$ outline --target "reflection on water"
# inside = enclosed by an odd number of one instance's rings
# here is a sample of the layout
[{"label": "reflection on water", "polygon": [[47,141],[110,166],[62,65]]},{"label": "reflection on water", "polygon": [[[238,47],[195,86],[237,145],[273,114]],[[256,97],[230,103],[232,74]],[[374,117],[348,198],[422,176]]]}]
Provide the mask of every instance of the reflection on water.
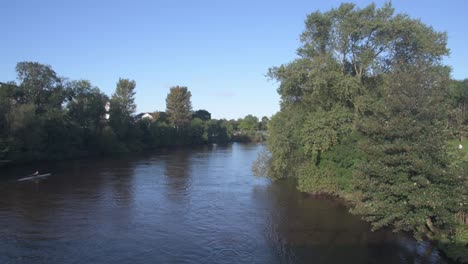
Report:
[{"label": "reflection on water", "polygon": [[[371,232],[368,225],[349,213],[339,201],[312,198],[298,192],[290,182],[271,183],[266,179],[253,177],[249,168],[262,146],[234,144],[227,146],[207,147],[191,150],[175,150],[130,157],[34,164],[0,171],[0,263],[447,263],[428,243],[417,244],[413,239],[386,231]],[[23,183],[14,180],[37,170],[54,173],[50,178],[38,183]]]}]

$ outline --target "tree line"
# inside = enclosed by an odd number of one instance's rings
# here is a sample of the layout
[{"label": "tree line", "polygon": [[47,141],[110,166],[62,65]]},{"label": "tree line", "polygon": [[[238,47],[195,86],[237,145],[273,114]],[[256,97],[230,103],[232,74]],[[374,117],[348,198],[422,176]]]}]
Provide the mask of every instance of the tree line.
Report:
[{"label": "tree line", "polygon": [[13,81],[0,83],[0,161],[28,161],[46,159],[62,159],[93,155],[99,155],[147,150],[165,147],[198,145],[210,143],[225,143],[233,141],[263,141],[265,133],[260,132],[267,129],[268,117],[264,117],[260,120],[252,114],[236,120],[212,119],[208,110],[192,110],[191,93],[186,86],[171,87],[166,99],[166,111],[157,111],[150,113],[136,115],[136,81],[128,79],[119,78],[114,92],[110,98],[88,80],[71,80],[59,76],[50,66],[35,62],[19,62],[16,67],[18,84]]},{"label": "tree line", "polygon": [[289,63],[270,69],[269,76],[280,83],[281,109],[269,122],[268,152],[262,153],[253,168],[256,174],[269,176],[274,179],[296,178],[299,190],[312,193],[324,193],[338,195],[352,201],[352,211],[371,223],[374,229],[389,227],[396,231],[410,232],[418,239],[428,238],[438,242],[451,257],[468,262],[468,231],[466,214],[468,210],[467,151],[448,147],[447,140],[454,139],[463,143],[468,127],[467,105],[468,101],[468,80],[451,80],[449,67],[443,64],[442,58],[448,55],[447,35],[403,14],[396,14],[389,3],[378,9],[374,4],[359,9],[353,4],[343,4],[326,12],[315,12],[307,16],[304,33],[300,37],[302,44],[298,50],[298,58]]}]

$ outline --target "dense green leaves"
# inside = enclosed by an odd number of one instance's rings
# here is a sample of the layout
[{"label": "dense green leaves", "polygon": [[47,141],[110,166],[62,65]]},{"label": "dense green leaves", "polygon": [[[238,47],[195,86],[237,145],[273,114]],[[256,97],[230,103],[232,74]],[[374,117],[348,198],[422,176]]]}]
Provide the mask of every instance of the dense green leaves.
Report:
[{"label": "dense green leaves", "polygon": [[251,132],[257,132],[255,131],[259,130],[259,122],[258,118],[252,115],[247,115],[247,116],[240,120],[239,122],[239,126],[238,126],[240,130],[246,132],[246,133]]},{"label": "dense green leaves", "polygon": [[356,189],[362,193],[361,202],[356,205],[355,212],[364,215],[366,219],[372,222],[374,227],[393,226],[396,230],[411,231],[419,238],[429,234],[433,235],[439,235],[438,230],[446,230],[452,225],[457,204],[462,201],[453,192],[461,183],[449,170],[449,161],[446,154],[446,135],[444,131],[444,115],[442,109],[434,108],[434,105],[442,105],[439,99],[444,93],[445,83],[441,81],[428,84],[420,81],[422,79],[429,80],[435,77],[433,71],[425,70],[422,66],[406,72],[397,72],[389,75],[386,84],[383,89],[384,99],[380,106],[373,109],[373,114],[363,118],[359,130],[366,138],[362,143],[365,160],[361,163],[356,171]]},{"label": "dense green leaves", "polygon": [[130,140],[131,136],[129,133],[130,124],[132,121],[132,116],[136,110],[136,106],[134,102],[135,90],[136,85],[135,81],[127,79],[119,79],[117,84],[115,93],[112,96],[110,103],[110,119],[109,117],[110,125],[120,140]]},{"label": "dense green leaves", "polygon": [[36,62],[21,62],[17,64],[16,69],[20,87],[22,94],[21,103],[28,103],[36,105],[36,111],[42,112],[50,108],[60,109],[66,97],[66,93],[64,91],[63,82],[52,69],[51,66],[40,64]]},{"label": "dense green leaves", "polygon": [[208,111],[201,109],[202,110],[198,110],[194,112],[192,118],[198,118],[202,120],[203,121],[207,121],[211,119],[211,113],[208,112]]},{"label": "dense green leaves", "polygon": [[100,91],[97,87],[93,87],[89,81],[85,80],[71,81],[68,86],[71,91],[72,100],[67,105],[69,115],[76,124],[82,128],[88,129],[94,132],[98,131],[106,113],[105,106],[109,100],[107,96]]},{"label": "dense green leaves", "polygon": [[[120,78],[110,99],[88,80],[67,80],[59,77],[50,66],[34,62],[20,62],[17,66],[19,85],[14,82],[0,83],[0,161],[2,165],[6,159],[14,162],[47,159],[60,159],[83,156],[146,150],[164,147],[198,145],[210,143],[227,143],[233,141],[260,141],[264,139],[264,134],[257,131],[260,127],[258,118],[250,115],[244,120],[211,119],[211,114],[205,110],[192,111],[191,102],[191,94],[187,87],[173,87],[167,97],[167,112],[143,113],[135,116],[135,107],[136,81]],[[251,134],[245,134],[239,130],[239,123],[243,123]],[[265,129],[268,118],[264,116],[261,129]]]},{"label": "dense green leaves", "polygon": [[462,81],[454,80],[453,79],[449,87],[449,105],[450,103],[449,111],[449,115],[448,119],[447,124],[450,129],[451,133],[456,137],[463,141],[464,135],[468,133],[468,78]]},{"label": "dense green leaves", "polygon": [[187,87],[176,86],[171,88],[170,87],[170,91],[166,98],[166,112],[169,116],[170,121],[172,126],[177,129],[182,128],[188,125],[192,117],[191,93],[188,91]]},{"label": "dense green leaves", "polygon": [[307,17],[298,52],[298,58],[287,64],[270,69],[269,76],[281,83],[278,89],[281,99],[281,109],[269,122],[268,154],[260,155],[255,171],[268,174],[275,179],[283,177],[297,177],[300,191],[319,193],[325,192],[342,195],[355,201],[354,212],[360,214],[376,228],[387,227],[410,232],[419,238],[427,236],[434,238],[446,237],[454,232],[456,215],[465,215],[465,209],[460,206],[466,203],[466,177],[459,174],[463,167],[450,161],[447,155],[447,128],[462,139],[466,128],[466,109],[465,82],[453,82],[449,86],[449,68],[441,64],[443,57],[448,54],[446,34],[434,30],[420,21],[401,14],[395,14],[390,3],[378,8],[373,4],[359,9],[353,4],[342,4],[338,8],[325,12],[314,12]]}]

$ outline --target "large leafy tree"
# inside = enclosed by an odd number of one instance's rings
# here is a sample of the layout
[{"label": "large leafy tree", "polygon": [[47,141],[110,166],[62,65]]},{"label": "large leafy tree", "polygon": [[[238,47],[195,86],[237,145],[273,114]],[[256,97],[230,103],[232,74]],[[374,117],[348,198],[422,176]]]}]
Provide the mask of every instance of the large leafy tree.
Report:
[{"label": "large leafy tree", "polygon": [[[450,226],[454,206],[457,199],[449,190],[457,185],[457,181],[450,175],[446,157],[443,125],[447,121],[443,96],[446,92],[449,71],[441,64],[442,57],[447,55],[446,34],[435,31],[418,20],[412,19],[405,15],[396,14],[389,3],[378,9],[374,4],[360,9],[353,4],[342,4],[338,8],[325,12],[314,12],[307,17],[305,30],[301,36],[302,45],[298,50],[298,58],[291,63],[270,69],[269,76],[280,82],[281,110],[270,120],[268,146],[271,153],[268,172],[275,178],[290,176],[298,177],[301,191],[336,191],[341,181],[336,175],[342,174],[351,177],[352,173],[340,173],[343,169],[354,170],[356,178],[355,185],[359,196],[355,212],[360,213],[376,227],[392,226],[396,229],[414,232],[418,236],[435,233]],[[336,160],[322,158],[345,146],[344,142],[349,145],[345,147],[355,149],[360,141],[362,146],[362,163],[355,159],[344,167]],[[347,182],[348,186],[353,182],[350,177]],[[348,140],[355,136],[359,140]]]},{"label": "large leafy tree", "polygon": [[10,83],[2,87],[3,100],[2,107],[7,106],[8,110],[4,112],[5,124],[8,141],[13,143],[14,147],[14,152],[21,153],[29,153],[25,156],[31,155],[31,158],[36,158],[45,155],[52,157],[58,156],[66,152],[71,150],[78,145],[74,127],[69,121],[63,110],[63,105],[69,97],[69,90],[64,87],[62,78],[60,78],[50,66],[34,62],[19,62],[16,67],[19,84]]},{"label": "large leafy tree", "polygon": [[192,116],[194,118],[198,118],[202,120],[202,121],[206,121],[211,120],[211,113],[206,110],[201,109],[194,112]]},{"label": "large leafy tree", "polygon": [[13,136],[11,129],[11,117],[17,103],[16,99],[20,95],[19,90],[17,86],[13,81],[8,83],[0,83],[0,160],[7,156],[8,153],[12,150],[13,146],[12,142]]},{"label": "large leafy tree", "polygon": [[263,116],[261,119],[260,128],[260,130],[266,131],[268,129],[268,125],[269,119],[267,116]]},{"label": "large leafy tree", "polygon": [[[301,37],[302,45],[298,50],[299,58],[288,64],[270,69],[269,75],[280,82],[279,93],[281,97],[281,112],[301,116],[296,126],[288,126],[293,130],[287,134],[296,134],[298,142],[288,145],[275,141],[275,132],[270,133],[271,139],[269,145],[274,160],[285,156],[281,153],[295,153],[294,156],[303,156],[303,158],[320,166],[321,154],[339,143],[354,129],[359,115],[365,112],[368,104],[372,99],[372,95],[375,91],[374,87],[380,80],[380,74],[388,71],[391,67],[388,57],[392,49],[395,36],[391,36],[392,31],[393,8],[388,4],[379,9],[372,4],[362,9],[357,9],[354,4],[343,4],[338,8],[324,13],[316,12],[309,15],[306,21],[306,27]],[[276,171],[277,176],[284,175],[290,175],[289,171]],[[276,126],[275,122],[283,119],[273,118],[270,124],[271,128]],[[283,161],[273,161],[273,164],[283,164]],[[278,169],[289,167],[279,165]],[[315,174],[318,178],[320,173]]]},{"label": "large leafy tree", "polygon": [[9,132],[9,123],[8,116],[11,111],[16,103],[15,97],[15,93],[19,90],[15,83],[0,83],[0,137],[4,137],[8,136]]},{"label": "large leafy tree", "polygon": [[365,159],[356,169],[356,189],[361,195],[354,212],[361,214],[377,228],[391,225],[395,230],[413,232],[418,238],[428,235],[440,235],[440,230],[449,230],[452,225],[457,206],[462,201],[455,191],[462,182],[450,172],[448,159],[446,153],[445,113],[443,109],[443,97],[449,73],[444,69],[420,64],[412,68],[405,64],[405,69],[388,75],[381,89],[383,96],[374,104],[372,113],[363,118],[359,130],[365,137],[362,146]]},{"label": "large leafy tree", "polygon": [[47,111],[53,108],[56,109],[60,109],[67,96],[64,87],[62,78],[58,77],[55,71],[48,65],[41,64],[36,62],[19,62],[16,67],[17,74],[20,88],[24,97],[21,98],[21,103],[28,103],[36,105],[36,111],[41,112]]},{"label": "large leafy tree", "polygon": [[136,83],[134,80],[124,79],[121,78],[117,83],[115,92],[112,96],[110,102],[110,119],[109,117],[110,124],[114,131],[120,139],[125,139],[128,135],[129,130],[131,126],[132,116],[135,112],[136,108],[135,99],[135,92]]},{"label": "large leafy tree", "polygon": [[206,128],[205,132],[206,136],[208,142],[213,143],[225,143],[229,141],[231,139],[233,131],[232,130],[232,126],[225,120],[213,120],[213,119],[206,122]]},{"label": "large leafy tree", "polygon": [[259,131],[259,119],[256,117],[252,115],[248,115],[241,119],[240,118],[239,125],[239,129],[245,133],[249,133],[256,132],[258,129]]},{"label": "large leafy tree", "polygon": [[108,101],[108,97],[104,94],[96,87],[86,80],[81,80],[77,81],[73,81],[68,84],[71,94],[72,99],[70,101],[67,106],[69,115],[72,119],[75,122],[82,128],[95,132],[99,131],[102,127],[103,120],[106,112],[105,105]]},{"label": "large leafy tree", "polygon": [[184,127],[189,126],[192,116],[191,93],[187,87],[181,86],[170,87],[170,91],[166,98],[166,113],[168,114],[171,124],[174,128],[179,129]]}]

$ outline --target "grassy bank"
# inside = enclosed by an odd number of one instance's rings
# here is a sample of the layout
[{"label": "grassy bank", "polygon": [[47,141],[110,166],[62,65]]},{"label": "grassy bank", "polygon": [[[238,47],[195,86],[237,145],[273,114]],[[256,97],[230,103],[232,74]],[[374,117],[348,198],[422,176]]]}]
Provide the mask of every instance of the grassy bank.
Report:
[{"label": "grassy bank", "polygon": [[[314,164],[302,165],[298,172],[297,188],[301,191],[314,195],[318,195],[327,194],[344,199],[350,208],[351,212],[358,214],[360,213],[354,211],[355,205],[361,201],[361,193],[355,188],[356,184],[354,176],[355,167],[363,160],[358,150],[359,138],[352,138],[351,138],[339,145],[335,148],[323,154],[321,158],[321,162],[318,167]],[[427,234],[424,239],[432,240],[447,257],[461,263],[468,263],[468,225],[466,211],[466,205],[460,204],[460,212],[454,215],[456,224],[449,230],[442,231],[438,234]],[[461,142],[457,140],[450,140],[447,147],[451,160],[451,171],[462,178],[466,178],[466,172],[468,169],[468,139]],[[459,150],[459,144],[462,144],[463,149]]]}]

